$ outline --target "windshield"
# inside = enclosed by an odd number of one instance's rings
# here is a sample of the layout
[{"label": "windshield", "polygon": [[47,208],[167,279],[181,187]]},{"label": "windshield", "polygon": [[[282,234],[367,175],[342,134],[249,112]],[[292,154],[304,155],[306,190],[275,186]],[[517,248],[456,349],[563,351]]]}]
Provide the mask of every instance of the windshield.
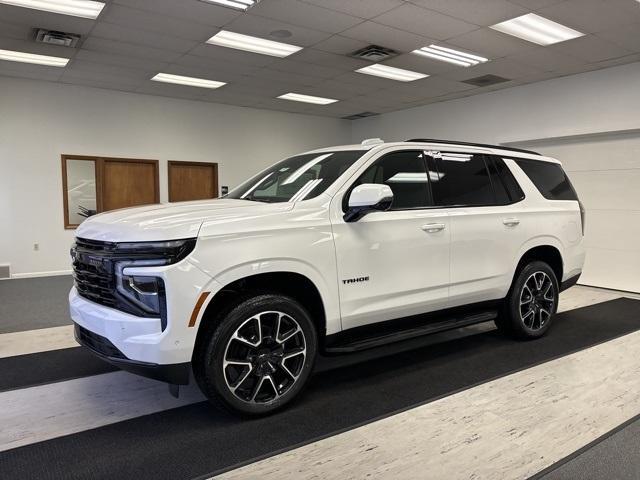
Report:
[{"label": "windshield", "polygon": [[291,157],[278,163],[232,190],[225,198],[231,198],[273,203],[280,202],[299,201],[315,197],[323,192],[360,157],[364,154],[367,150],[352,150],[305,154]]}]

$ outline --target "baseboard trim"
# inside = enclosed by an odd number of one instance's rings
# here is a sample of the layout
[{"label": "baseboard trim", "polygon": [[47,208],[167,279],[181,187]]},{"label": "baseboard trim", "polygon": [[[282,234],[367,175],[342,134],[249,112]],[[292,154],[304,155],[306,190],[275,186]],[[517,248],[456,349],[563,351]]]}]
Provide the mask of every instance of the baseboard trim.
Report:
[{"label": "baseboard trim", "polygon": [[45,277],[52,276],[71,275],[73,270],[69,269],[70,270],[64,270],[50,271],[40,272],[20,273],[12,274],[10,279],[5,279],[7,280],[25,278]]}]

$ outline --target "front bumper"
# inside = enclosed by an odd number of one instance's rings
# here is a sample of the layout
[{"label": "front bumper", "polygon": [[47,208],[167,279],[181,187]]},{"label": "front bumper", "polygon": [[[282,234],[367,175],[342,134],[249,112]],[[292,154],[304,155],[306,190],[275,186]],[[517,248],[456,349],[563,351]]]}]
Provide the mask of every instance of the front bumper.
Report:
[{"label": "front bumper", "polygon": [[123,353],[119,350],[106,338],[88,330],[76,323],[74,326],[74,333],[76,341],[83,346],[89,349],[96,355],[106,361],[126,371],[172,384],[185,385],[189,383],[191,364],[187,362],[176,364],[169,364],[163,365],[137,361],[126,358]]}]

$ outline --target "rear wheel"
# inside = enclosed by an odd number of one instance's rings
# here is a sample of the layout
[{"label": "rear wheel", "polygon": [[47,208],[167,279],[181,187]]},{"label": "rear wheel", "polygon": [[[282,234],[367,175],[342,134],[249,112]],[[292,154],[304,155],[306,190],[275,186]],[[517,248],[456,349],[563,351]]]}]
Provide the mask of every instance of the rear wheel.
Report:
[{"label": "rear wheel", "polygon": [[200,345],[200,352],[194,360],[194,373],[202,391],[212,402],[238,413],[248,415],[258,415],[270,413],[284,406],[300,393],[312,370],[317,348],[317,337],[313,322],[304,308],[292,298],[274,294],[254,296],[239,302],[220,319],[216,328],[211,330]]},{"label": "rear wheel", "polygon": [[514,337],[528,339],[542,337],[550,327],[558,305],[558,281],[553,270],[547,263],[540,261],[532,261],[522,268],[515,278],[496,323],[500,330]]}]

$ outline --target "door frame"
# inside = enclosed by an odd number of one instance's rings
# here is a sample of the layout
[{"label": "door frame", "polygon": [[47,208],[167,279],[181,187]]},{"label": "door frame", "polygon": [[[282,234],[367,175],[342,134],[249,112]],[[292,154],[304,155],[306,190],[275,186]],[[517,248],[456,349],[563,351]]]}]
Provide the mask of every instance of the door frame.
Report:
[{"label": "door frame", "polygon": [[218,163],[210,162],[181,161],[169,160],[167,164],[167,187],[168,201],[172,203],[171,192],[172,166],[178,165],[181,166],[198,166],[213,167],[214,171],[213,183],[212,186],[216,196],[212,198],[219,198]]},{"label": "door frame", "polygon": [[96,203],[97,213],[103,212],[104,163],[109,162],[132,163],[143,164],[151,164],[154,168],[154,203],[160,203],[159,172],[159,160],[128,158],[65,154],[61,154],[62,184],[64,219],[64,228],[68,230],[76,229],[79,225],[69,223],[67,187],[67,160],[86,160],[93,161],[95,166],[96,192]]}]

